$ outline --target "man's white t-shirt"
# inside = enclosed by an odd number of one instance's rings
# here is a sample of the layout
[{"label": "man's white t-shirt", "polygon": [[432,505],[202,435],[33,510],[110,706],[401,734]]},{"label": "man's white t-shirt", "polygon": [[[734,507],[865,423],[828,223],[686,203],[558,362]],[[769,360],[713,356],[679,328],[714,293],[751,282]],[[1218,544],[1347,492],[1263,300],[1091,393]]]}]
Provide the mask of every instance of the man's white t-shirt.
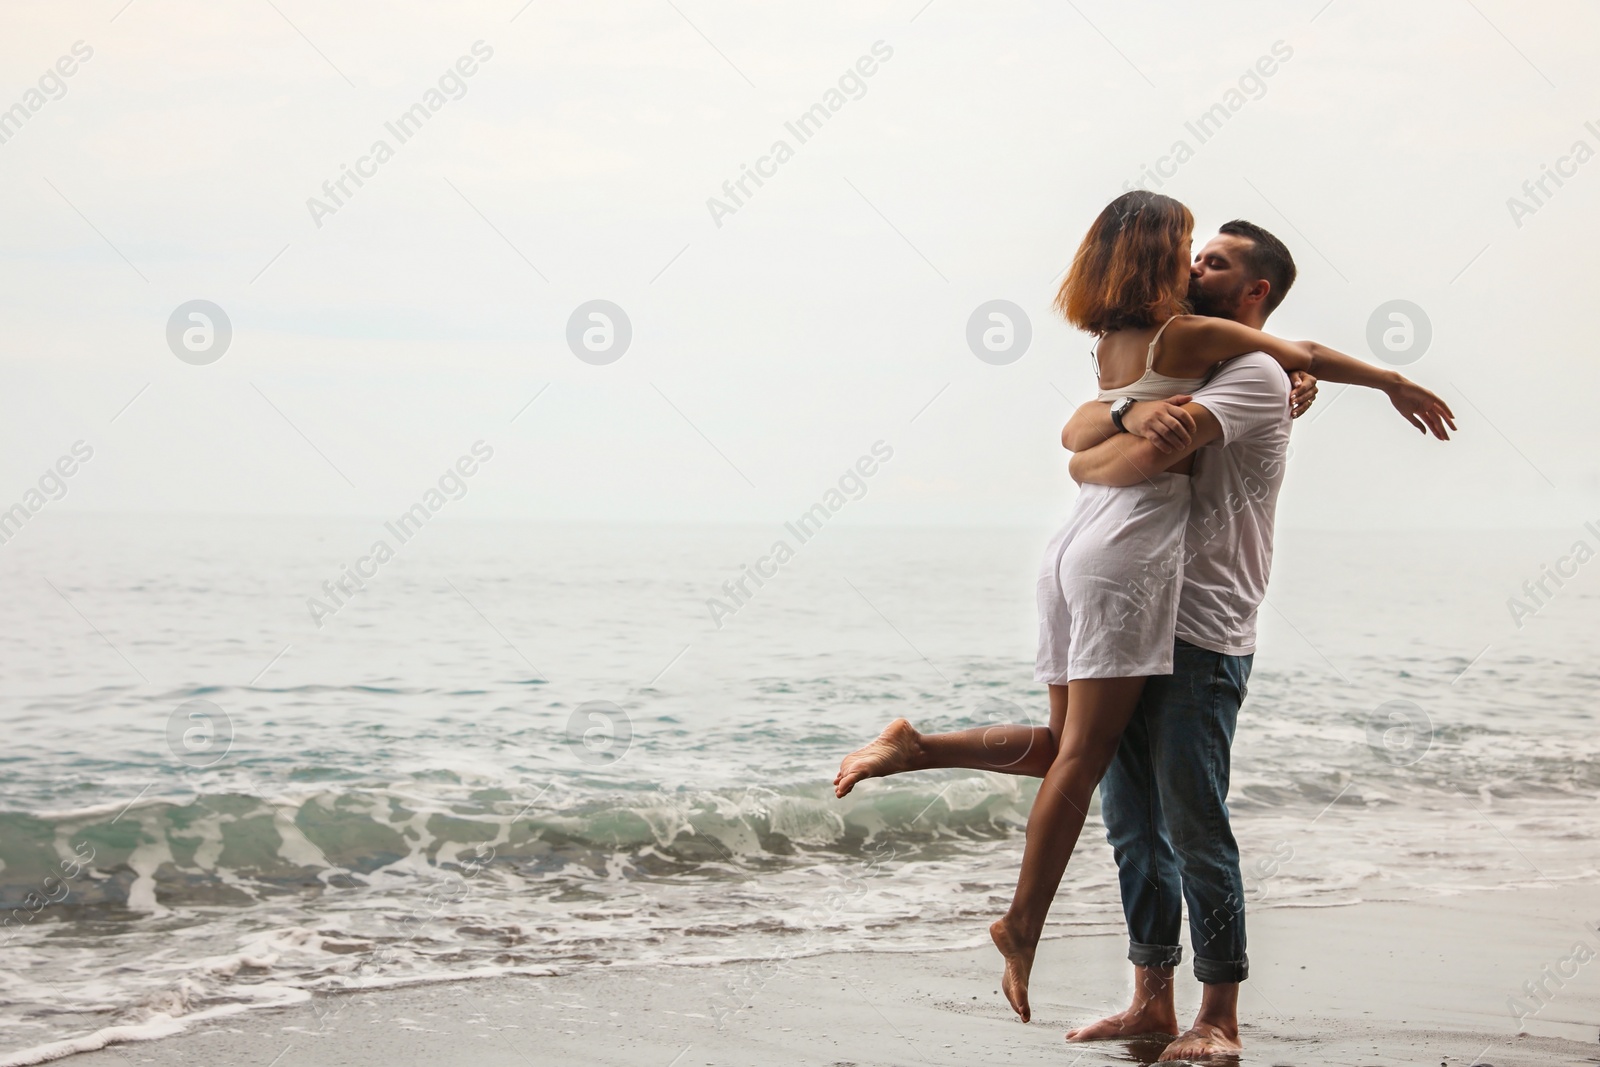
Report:
[{"label": "man's white t-shirt", "polygon": [[1275,509],[1283,477],[1290,430],[1289,397],[1291,389],[1287,374],[1273,358],[1259,351],[1228,360],[1192,397],[1216,418],[1221,428],[1221,440],[1197,451],[1191,479],[1191,511],[1185,538],[1185,560],[1176,629],[1177,636],[1199,647],[1229,655],[1247,655],[1255,650],[1257,611],[1265,595],[1272,557]]}]

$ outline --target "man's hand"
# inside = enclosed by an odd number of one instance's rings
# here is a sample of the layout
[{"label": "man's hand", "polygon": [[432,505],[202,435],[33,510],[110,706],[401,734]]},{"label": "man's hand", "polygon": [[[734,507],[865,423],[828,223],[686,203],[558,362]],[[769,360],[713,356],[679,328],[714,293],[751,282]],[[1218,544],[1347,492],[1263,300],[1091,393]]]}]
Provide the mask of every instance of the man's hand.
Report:
[{"label": "man's hand", "polygon": [[1298,418],[1312,405],[1318,393],[1318,379],[1308,372],[1297,370],[1288,373],[1292,388],[1290,400],[1291,418]]},{"label": "man's hand", "polygon": [[1143,401],[1133,404],[1123,418],[1123,425],[1130,434],[1149,440],[1162,454],[1187,450],[1195,429],[1195,421],[1192,415],[1181,406],[1193,400],[1192,395],[1182,394],[1159,401]]},{"label": "man's hand", "polygon": [[1430,391],[1400,376],[1397,381],[1384,390],[1396,410],[1410,423],[1423,433],[1432,432],[1439,440],[1450,440],[1445,428],[1457,430],[1453,420],[1453,413],[1442,399]]}]

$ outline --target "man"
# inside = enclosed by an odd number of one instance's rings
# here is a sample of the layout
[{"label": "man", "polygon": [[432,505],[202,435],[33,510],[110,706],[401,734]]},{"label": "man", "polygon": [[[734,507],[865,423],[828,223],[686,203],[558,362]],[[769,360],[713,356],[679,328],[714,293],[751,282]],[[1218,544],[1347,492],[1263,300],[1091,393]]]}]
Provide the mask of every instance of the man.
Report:
[{"label": "man", "polygon": [[[1129,486],[1202,448],[1194,466],[1173,674],[1150,679],[1102,787],[1102,808],[1117,861],[1136,979],[1131,1008],[1068,1034],[1070,1041],[1177,1032],[1171,970],[1179,962],[1182,901],[1188,899],[1196,972],[1206,989],[1196,1024],[1169,1045],[1162,1059],[1194,1058],[1237,1050],[1237,984],[1246,977],[1242,878],[1226,807],[1230,745],[1254,650],[1256,611],[1264,595],[1271,555],[1273,520],[1287,448],[1289,418],[1310,406],[1316,385],[1308,376],[1294,387],[1275,360],[1257,352],[1226,362],[1194,395],[1149,402],[1083,405],[1063,431],[1063,444],[1076,451],[1070,470],[1078,482]],[[839,797],[864,778],[935,767],[964,767],[1043,777],[1055,758],[1056,742],[1047,727],[1011,725],[924,736],[898,718],[872,743],[844,758],[834,784]],[[1295,280],[1293,259],[1277,237],[1248,222],[1235,221],[1201,250],[1191,271],[1190,299],[1199,313],[1226,317],[1260,329]],[[1394,373],[1361,366],[1360,383],[1382,388],[1407,421],[1442,438],[1449,412],[1438,398]]]}]

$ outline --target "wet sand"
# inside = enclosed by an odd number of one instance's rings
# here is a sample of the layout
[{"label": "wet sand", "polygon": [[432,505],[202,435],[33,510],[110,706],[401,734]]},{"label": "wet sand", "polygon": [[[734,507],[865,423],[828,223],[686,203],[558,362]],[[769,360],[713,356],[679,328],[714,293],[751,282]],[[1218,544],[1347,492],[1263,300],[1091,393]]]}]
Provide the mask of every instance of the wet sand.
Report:
[{"label": "wet sand", "polygon": [[[1120,937],[1062,936],[1043,943],[1033,979],[1034,1022],[1019,1024],[998,994],[999,956],[989,947],[938,952],[838,954],[751,963],[580,969],[552,977],[491,978],[314,999],[303,1005],[200,1022],[181,1035],[71,1056],[72,1067],[138,1064],[383,1065],[416,1063],[489,1067],[555,1063],[666,1067],[736,1064],[1055,1064],[1082,1067],[1153,1060],[1161,1042],[1065,1043],[1064,1030],[1124,1006],[1130,985]],[[1492,892],[1412,902],[1255,910],[1251,915],[1252,976],[1240,993],[1245,1064],[1417,1065],[1453,1067],[1600,1063],[1600,959],[1576,963],[1575,945],[1600,950],[1600,892],[1588,885]],[[1522,983],[1542,981],[1549,995],[1520,1036],[1508,997],[1537,1008]],[[1180,1018],[1191,1015],[1199,995],[1185,962],[1179,988]]]}]

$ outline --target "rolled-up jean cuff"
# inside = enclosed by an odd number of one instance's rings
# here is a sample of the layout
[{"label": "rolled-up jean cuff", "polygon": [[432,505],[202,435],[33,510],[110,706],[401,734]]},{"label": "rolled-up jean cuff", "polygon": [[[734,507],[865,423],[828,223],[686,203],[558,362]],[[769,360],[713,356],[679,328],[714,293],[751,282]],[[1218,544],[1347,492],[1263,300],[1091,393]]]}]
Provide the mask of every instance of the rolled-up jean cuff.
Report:
[{"label": "rolled-up jean cuff", "polygon": [[1195,957],[1193,962],[1195,978],[1203,984],[1229,984],[1240,983],[1247,979],[1249,970],[1248,957],[1235,961],[1222,961]]},{"label": "rolled-up jean cuff", "polygon": [[1155,968],[1173,968],[1180,964],[1182,959],[1182,945],[1149,945],[1130,941],[1128,958],[1135,966]]}]

